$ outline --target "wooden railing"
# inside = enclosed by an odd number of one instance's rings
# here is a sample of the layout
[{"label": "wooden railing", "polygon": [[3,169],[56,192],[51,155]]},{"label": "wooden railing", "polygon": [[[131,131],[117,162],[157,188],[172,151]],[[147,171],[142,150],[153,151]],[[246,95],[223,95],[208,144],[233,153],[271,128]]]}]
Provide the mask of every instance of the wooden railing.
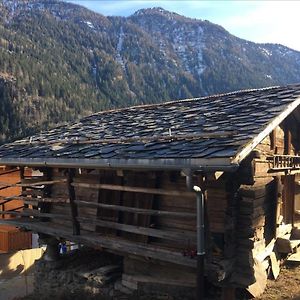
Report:
[{"label": "wooden railing", "polygon": [[270,169],[275,171],[284,170],[293,170],[300,169],[300,156],[294,155],[273,155],[273,156],[269,158],[269,159],[271,163],[271,167]]}]

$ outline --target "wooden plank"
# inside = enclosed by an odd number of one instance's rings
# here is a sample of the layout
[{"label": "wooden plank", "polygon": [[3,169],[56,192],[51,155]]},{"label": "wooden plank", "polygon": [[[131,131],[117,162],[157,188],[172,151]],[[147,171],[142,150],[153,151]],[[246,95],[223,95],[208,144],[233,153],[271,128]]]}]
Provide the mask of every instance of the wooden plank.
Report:
[{"label": "wooden plank", "polygon": [[284,175],[283,194],[283,215],[284,219],[283,220],[285,224],[289,224],[289,223],[293,224],[294,220],[294,212],[295,184],[295,176],[293,175],[286,175],[285,177]]},{"label": "wooden plank", "polygon": [[287,125],[288,124],[284,124],[284,154],[287,155],[291,154],[291,132]]},{"label": "wooden plank", "polygon": [[0,181],[0,187],[6,188],[9,187],[33,187],[45,185],[52,185],[58,183],[64,183],[68,181],[65,179],[62,179],[58,180],[44,181],[29,183],[18,183],[12,184]]},{"label": "wooden plank", "polygon": [[18,170],[20,169],[17,168],[13,169],[6,171],[0,173],[0,176],[6,175],[12,173],[20,171]]},{"label": "wooden plank", "polygon": [[297,252],[293,254],[287,259],[287,263],[294,264],[295,264],[299,265],[300,263],[300,251]]},{"label": "wooden plank", "polygon": [[[96,200],[92,200],[88,198],[90,202],[100,203],[114,205],[123,205],[123,192],[117,191],[108,190],[100,189],[91,189],[90,191],[97,194]],[[115,210],[102,209],[101,207],[88,208],[84,206],[78,206],[84,210],[89,209],[95,209],[95,215],[100,219],[106,221],[116,222],[123,223],[123,213],[119,211]],[[97,178],[95,178],[97,184],[112,184],[123,185],[124,177],[117,176],[116,171],[112,170],[99,170]],[[105,235],[107,234],[120,235],[125,233],[123,232],[118,232],[114,229],[106,228],[98,226],[95,226],[95,231]],[[87,188],[80,188],[83,194],[87,192]],[[78,199],[79,200],[86,201],[86,197]],[[77,179],[80,182],[81,177]],[[81,216],[86,216],[85,214]]]},{"label": "wooden plank", "polygon": [[67,184],[69,196],[69,199],[71,211],[73,226],[73,234],[76,235],[80,235],[80,224],[77,219],[78,216],[78,212],[76,203],[75,190],[73,185],[72,187],[73,178],[75,174],[75,170],[73,169],[69,169],[67,175]]},{"label": "wooden plank", "polygon": [[33,217],[44,218],[53,218],[51,219],[60,218],[65,218],[69,216],[64,214],[46,213],[42,213],[37,210],[27,209],[28,210],[20,211],[9,211],[11,210],[4,211],[0,211],[0,215],[5,215],[5,214],[17,216]]},{"label": "wooden plank", "polygon": [[164,231],[164,230],[149,228],[139,226],[123,224],[112,222],[81,217],[79,217],[78,220],[83,223],[89,223],[100,226],[119,230],[137,234],[149,236],[156,237],[164,239],[177,241],[180,242],[189,242],[194,243],[196,239],[196,233],[192,234],[187,232]]},{"label": "wooden plank", "polygon": [[144,275],[133,275],[123,274],[122,277],[122,284],[125,280],[125,282],[130,283],[132,287],[138,287],[139,282],[140,283],[159,284],[178,286],[192,287],[190,288],[192,288],[196,286],[196,284],[195,280],[179,279],[174,279],[168,278],[166,279],[161,277],[157,277]]},{"label": "wooden plank", "polygon": [[162,195],[182,197],[187,197],[191,198],[196,199],[195,194],[196,193],[190,192],[179,191],[173,190],[168,190],[152,188],[137,187],[127,186],[118,185],[106,184],[98,184],[82,183],[74,182],[73,181],[72,186],[77,187],[79,187],[91,189],[105,189],[110,190],[127,192],[144,193],[149,194]]},{"label": "wooden plank", "polygon": [[172,212],[168,211],[164,211],[148,209],[143,209],[134,207],[130,207],[118,205],[113,205],[101,203],[92,203],[92,202],[76,200],[75,203],[79,205],[80,206],[97,207],[114,210],[117,210],[125,212],[131,212],[131,213],[148,215],[157,216],[167,216],[181,218],[188,219],[192,218],[196,218],[196,214],[192,213]]},{"label": "wooden plank", "polygon": [[[5,201],[10,201],[15,199],[18,200],[29,201],[36,202],[40,202],[57,203],[69,203],[69,199],[63,198],[44,198],[46,197],[41,198],[31,197],[17,196],[5,197],[1,199],[1,195],[0,197],[0,201],[4,200]],[[1,202],[0,202],[1,205],[3,203]]]},{"label": "wooden plank", "polygon": [[276,240],[275,239],[271,239],[273,240],[265,247],[264,251],[261,252],[256,255],[255,257],[258,262],[262,262],[264,261],[266,257],[270,256],[270,255],[273,251],[275,244]]},{"label": "wooden plank", "polygon": [[248,285],[247,291],[254,297],[259,297],[264,291],[266,287],[267,283],[267,274],[265,270],[265,268],[261,262],[254,261],[254,274],[255,282],[249,286]]},{"label": "wooden plank", "polygon": [[278,278],[280,271],[280,262],[277,258],[276,254],[273,251],[270,255],[271,267],[272,273],[275,280]]}]

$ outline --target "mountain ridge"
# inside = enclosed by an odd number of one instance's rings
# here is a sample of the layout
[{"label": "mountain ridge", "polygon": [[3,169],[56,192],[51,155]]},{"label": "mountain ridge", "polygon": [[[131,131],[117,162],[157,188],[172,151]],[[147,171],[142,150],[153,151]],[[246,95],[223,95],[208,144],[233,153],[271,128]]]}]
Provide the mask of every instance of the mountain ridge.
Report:
[{"label": "mountain ridge", "polygon": [[222,27],[205,20],[188,18],[159,7],[139,10],[128,17],[104,16],[72,3],[54,0],[35,1],[5,0],[0,4],[0,74],[16,79],[5,85],[6,89],[12,89],[13,93],[8,92],[12,105],[8,110],[3,109],[4,119],[12,115],[18,120],[11,130],[7,127],[9,123],[0,121],[0,130],[2,141],[14,139],[37,130],[49,128],[61,122],[69,122],[99,110],[135,105],[202,96],[244,89],[300,82],[300,52],[291,49],[281,45],[267,44],[258,44],[235,37]]}]

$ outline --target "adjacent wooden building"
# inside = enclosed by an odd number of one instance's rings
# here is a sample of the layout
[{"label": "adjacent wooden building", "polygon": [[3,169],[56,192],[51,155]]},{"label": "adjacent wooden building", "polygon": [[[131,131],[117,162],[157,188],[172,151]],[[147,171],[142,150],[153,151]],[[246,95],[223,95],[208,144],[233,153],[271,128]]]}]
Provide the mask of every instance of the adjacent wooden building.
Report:
[{"label": "adjacent wooden building", "polygon": [[[15,199],[24,200],[25,206],[22,212],[3,210],[1,214],[17,217],[13,219],[0,219],[1,223],[14,225],[34,231],[96,247],[123,256],[123,284],[133,284],[137,287],[150,283],[192,287],[196,286],[197,204],[193,186],[198,186],[204,191],[205,203],[205,272],[209,280],[224,287],[224,295],[233,294],[234,288],[247,288],[254,297],[264,290],[267,275],[277,278],[281,259],[295,250],[299,243],[300,207],[300,159],[299,155],[300,147],[300,84],[290,86],[241,91],[220,95],[102,112],[89,116],[74,124],[57,128],[44,133],[5,145],[0,148],[0,164],[20,169],[21,179],[17,186],[22,189]],[[24,175],[24,168],[38,170],[33,177]],[[2,185],[8,184],[2,176]]]},{"label": "adjacent wooden building", "polygon": [[[1,184],[0,191],[0,211],[9,211],[13,212],[22,210],[24,205],[22,200],[15,199],[9,197],[19,195],[21,191],[21,188],[13,185],[20,182],[20,169],[2,166],[0,169],[0,181],[8,183],[6,186]],[[6,253],[12,251],[31,248],[32,242],[31,233],[23,231],[19,228],[9,225],[0,225],[0,253]],[[5,214],[0,215],[0,219],[6,219],[11,218],[11,215]],[[28,175],[32,174],[27,171]]]}]

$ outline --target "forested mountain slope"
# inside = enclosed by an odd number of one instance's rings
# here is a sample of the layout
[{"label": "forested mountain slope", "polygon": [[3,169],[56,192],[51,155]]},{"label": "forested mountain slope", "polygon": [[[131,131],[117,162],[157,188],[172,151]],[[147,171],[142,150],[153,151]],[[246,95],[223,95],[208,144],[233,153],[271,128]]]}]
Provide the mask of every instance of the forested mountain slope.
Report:
[{"label": "forested mountain slope", "polygon": [[207,21],[192,19],[158,8],[140,10],[129,17],[106,17],[76,5],[53,0],[34,1],[18,0],[3,0],[0,4],[0,90],[1,107],[0,130],[2,140],[12,139],[65,121],[69,121],[99,110],[137,104],[160,102],[166,100],[193,97],[241,89],[300,82],[300,53],[281,45],[265,44],[257,44],[237,38],[221,27]]}]

